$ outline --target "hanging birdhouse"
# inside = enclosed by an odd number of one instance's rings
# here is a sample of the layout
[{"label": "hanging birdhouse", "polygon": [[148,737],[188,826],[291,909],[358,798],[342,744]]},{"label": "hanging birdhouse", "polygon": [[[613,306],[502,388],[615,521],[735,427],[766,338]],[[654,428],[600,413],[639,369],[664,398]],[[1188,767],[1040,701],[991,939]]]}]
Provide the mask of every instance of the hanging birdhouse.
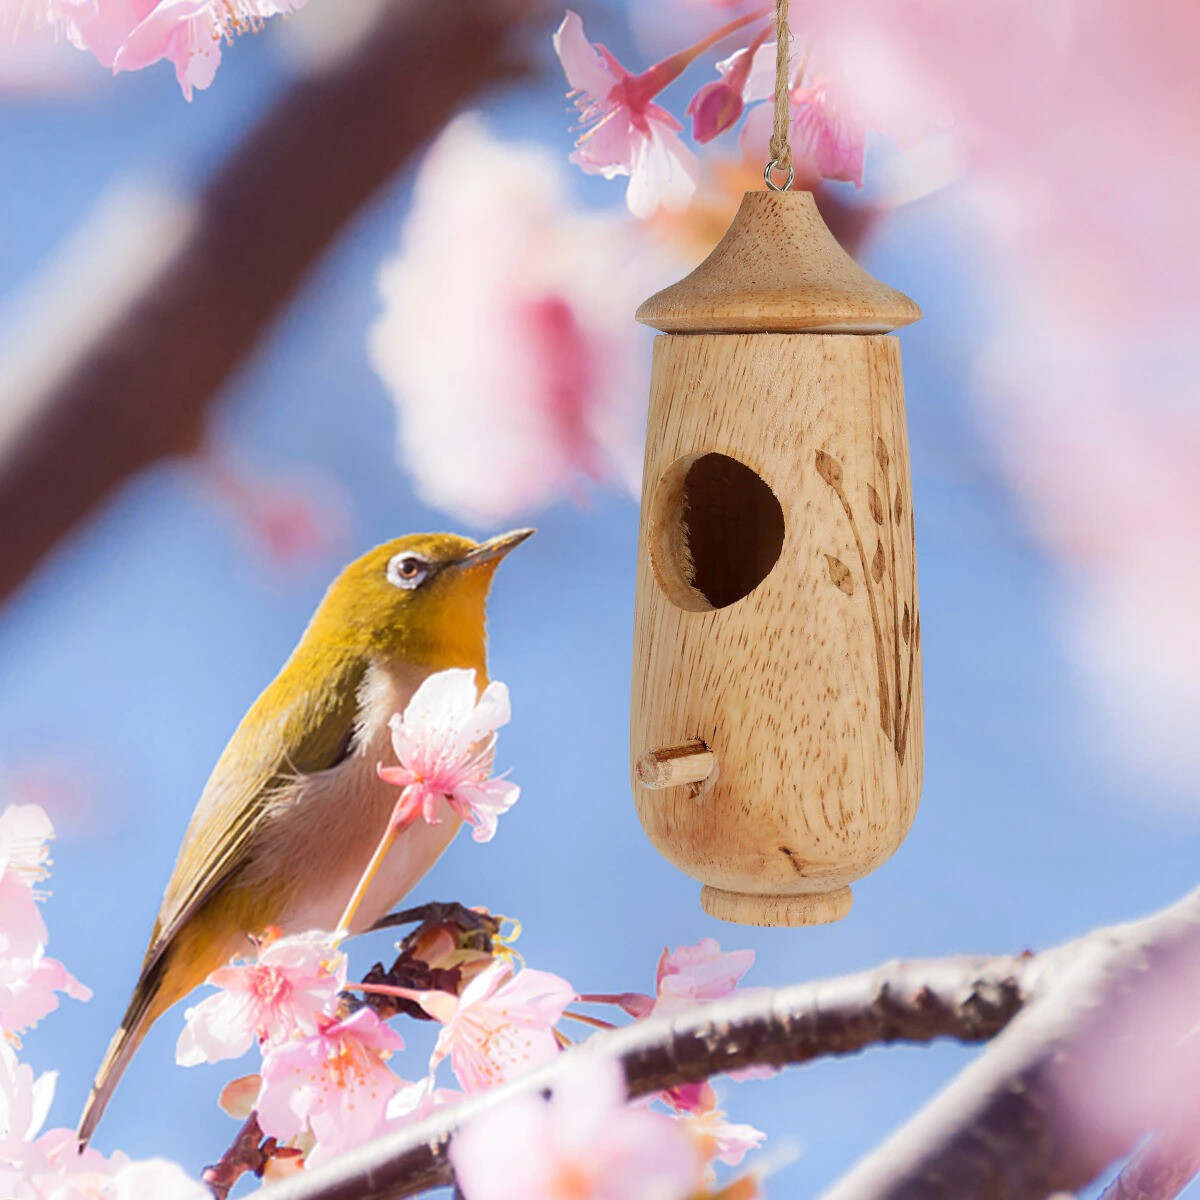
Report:
[{"label": "hanging birdhouse", "polygon": [[723,241],[690,276],[645,301],[637,319],[663,332],[655,341],[637,576],[631,738],[635,803],[649,838],[670,861],[703,883],[701,905],[716,918],[757,925],[807,925],[838,920],[851,908],[850,884],[892,856],[911,826],[919,798],[923,753],[921,655],[911,486],[899,344],[888,332],[920,318],[916,304],[862,271],[834,240],[808,192],[749,192]]}]

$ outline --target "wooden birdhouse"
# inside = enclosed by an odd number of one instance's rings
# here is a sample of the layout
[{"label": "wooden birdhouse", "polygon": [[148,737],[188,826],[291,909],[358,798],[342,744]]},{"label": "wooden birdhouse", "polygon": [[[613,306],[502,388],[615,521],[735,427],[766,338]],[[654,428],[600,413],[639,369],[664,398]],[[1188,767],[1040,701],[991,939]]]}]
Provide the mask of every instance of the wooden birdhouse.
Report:
[{"label": "wooden birdhouse", "polygon": [[891,857],[912,824],[921,788],[923,749],[921,654],[911,485],[899,344],[888,332],[920,318],[916,304],[862,271],[834,240],[808,192],[748,192],[724,240],[689,276],[644,302],[637,319],[657,329],[648,424],[636,599],[631,741],[635,803],[649,838],[670,861],[703,883],[702,906],[715,917],[757,925],[804,925],[838,920],[851,908],[850,884]]}]

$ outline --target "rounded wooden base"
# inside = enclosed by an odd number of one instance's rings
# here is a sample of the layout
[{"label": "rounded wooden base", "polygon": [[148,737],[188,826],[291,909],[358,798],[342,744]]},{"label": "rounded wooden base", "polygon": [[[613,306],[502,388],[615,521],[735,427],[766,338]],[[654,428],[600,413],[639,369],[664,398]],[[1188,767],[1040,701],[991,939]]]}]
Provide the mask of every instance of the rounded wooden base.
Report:
[{"label": "rounded wooden base", "polygon": [[701,890],[701,905],[707,914],[727,922],[761,926],[809,926],[835,922],[846,916],[852,907],[852,890],[847,886],[828,893],[777,896],[732,892],[706,885]]}]

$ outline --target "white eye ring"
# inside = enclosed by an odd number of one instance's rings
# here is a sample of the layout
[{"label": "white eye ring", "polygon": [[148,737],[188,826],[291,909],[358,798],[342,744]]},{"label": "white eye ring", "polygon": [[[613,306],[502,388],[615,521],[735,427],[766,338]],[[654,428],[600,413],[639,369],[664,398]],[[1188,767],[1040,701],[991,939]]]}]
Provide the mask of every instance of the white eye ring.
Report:
[{"label": "white eye ring", "polygon": [[402,552],[391,559],[388,564],[386,575],[388,582],[397,587],[407,590],[415,589],[425,580],[429,572],[428,562],[420,555],[410,552]]}]

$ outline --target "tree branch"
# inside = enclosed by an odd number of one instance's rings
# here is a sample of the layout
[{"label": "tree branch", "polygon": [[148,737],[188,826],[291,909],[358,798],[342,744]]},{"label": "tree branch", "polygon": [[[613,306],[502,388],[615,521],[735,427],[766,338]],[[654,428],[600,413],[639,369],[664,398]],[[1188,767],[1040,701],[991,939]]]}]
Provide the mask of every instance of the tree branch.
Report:
[{"label": "tree branch", "polygon": [[411,1195],[452,1182],[447,1152],[451,1136],[465,1121],[517,1094],[552,1088],[560,1075],[586,1054],[613,1054],[622,1060],[631,1096],[641,1095],[750,1065],[800,1063],[827,1055],[851,1054],[869,1045],[900,1041],[927,1042],[944,1036],[970,1042],[989,1039],[1011,1019],[1024,1002],[1031,959],[1002,957],[991,959],[964,958],[893,963],[848,977],[741,996],[674,1017],[646,1020],[614,1032],[597,1035],[538,1072],[445,1109],[420,1124],[374,1142],[273,1188],[272,1200],[374,1200]]},{"label": "tree branch", "polygon": [[40,337],[39,360],[25,387],[8,382],[3,400],[8,415],[0,430],[0,506],[6,538],[0,562],[0,600],[18,586],[50,548],[131,474],[165,456],[190,452],[201,441],[206,411],[216,393],[276,316],[318,257],[376,190],[474,93],[519,73],[513,34],[516,24],[540,9],[542,0],[392,0],[369,35],[341,61],[294,84],[246,137],[200,195],[195,216],[143,282],[108,315],[109,297],[87,297],[94,309],[81,323],[87,331],[86,345],[66,345],[49,333]]},{"label": "tree branch", "polygon": [[[526,1078],[477,1096],[276,1187],[274,1200],[373,1200],[411,1195],[451,1181],[447,1149],[457,1127],[518,1093],[548,1090],[585,1053],[619,1056],[634,1096],[751,1065],[801,1063],[826,1055],[849,1054],[872,1044],[954,1037],[968,1042],[995,1038],[991,1047],[912,1120],[829,1191],[825,1200],[1025,1200],[1078,1189],[1132,1149],[1149,1131],[1191,1128],[1192,1104],[1177,1099],[1192,1094],[1200,1066],[1196,995],[1200,995],[1200,889],[1157,915],[1095,932],[1037,956],[894,963],[846,978],[738,997],[677,1016],[645,1021],[591,1040]],[[1172,1133],[1170,1146],[1184,1146],[1186,1134]]]},{"label": "tree branch", "polygon": [[1168,909],[1137,922],[1098,931],[1039,957],[1033,1002],[947,1088],[824,1195],[824,1200],[961,1200],[972,1197],[1030,1200],[1059,1191],[1073,1192],[1096,1178],[1107,1165],[1125,1156],[1149,1131],[1174,1126],[1183,1097],[1192,1096],[1200,1069],[1200,1038],[1196,1034],[1200,971],[1200,889]]}]

